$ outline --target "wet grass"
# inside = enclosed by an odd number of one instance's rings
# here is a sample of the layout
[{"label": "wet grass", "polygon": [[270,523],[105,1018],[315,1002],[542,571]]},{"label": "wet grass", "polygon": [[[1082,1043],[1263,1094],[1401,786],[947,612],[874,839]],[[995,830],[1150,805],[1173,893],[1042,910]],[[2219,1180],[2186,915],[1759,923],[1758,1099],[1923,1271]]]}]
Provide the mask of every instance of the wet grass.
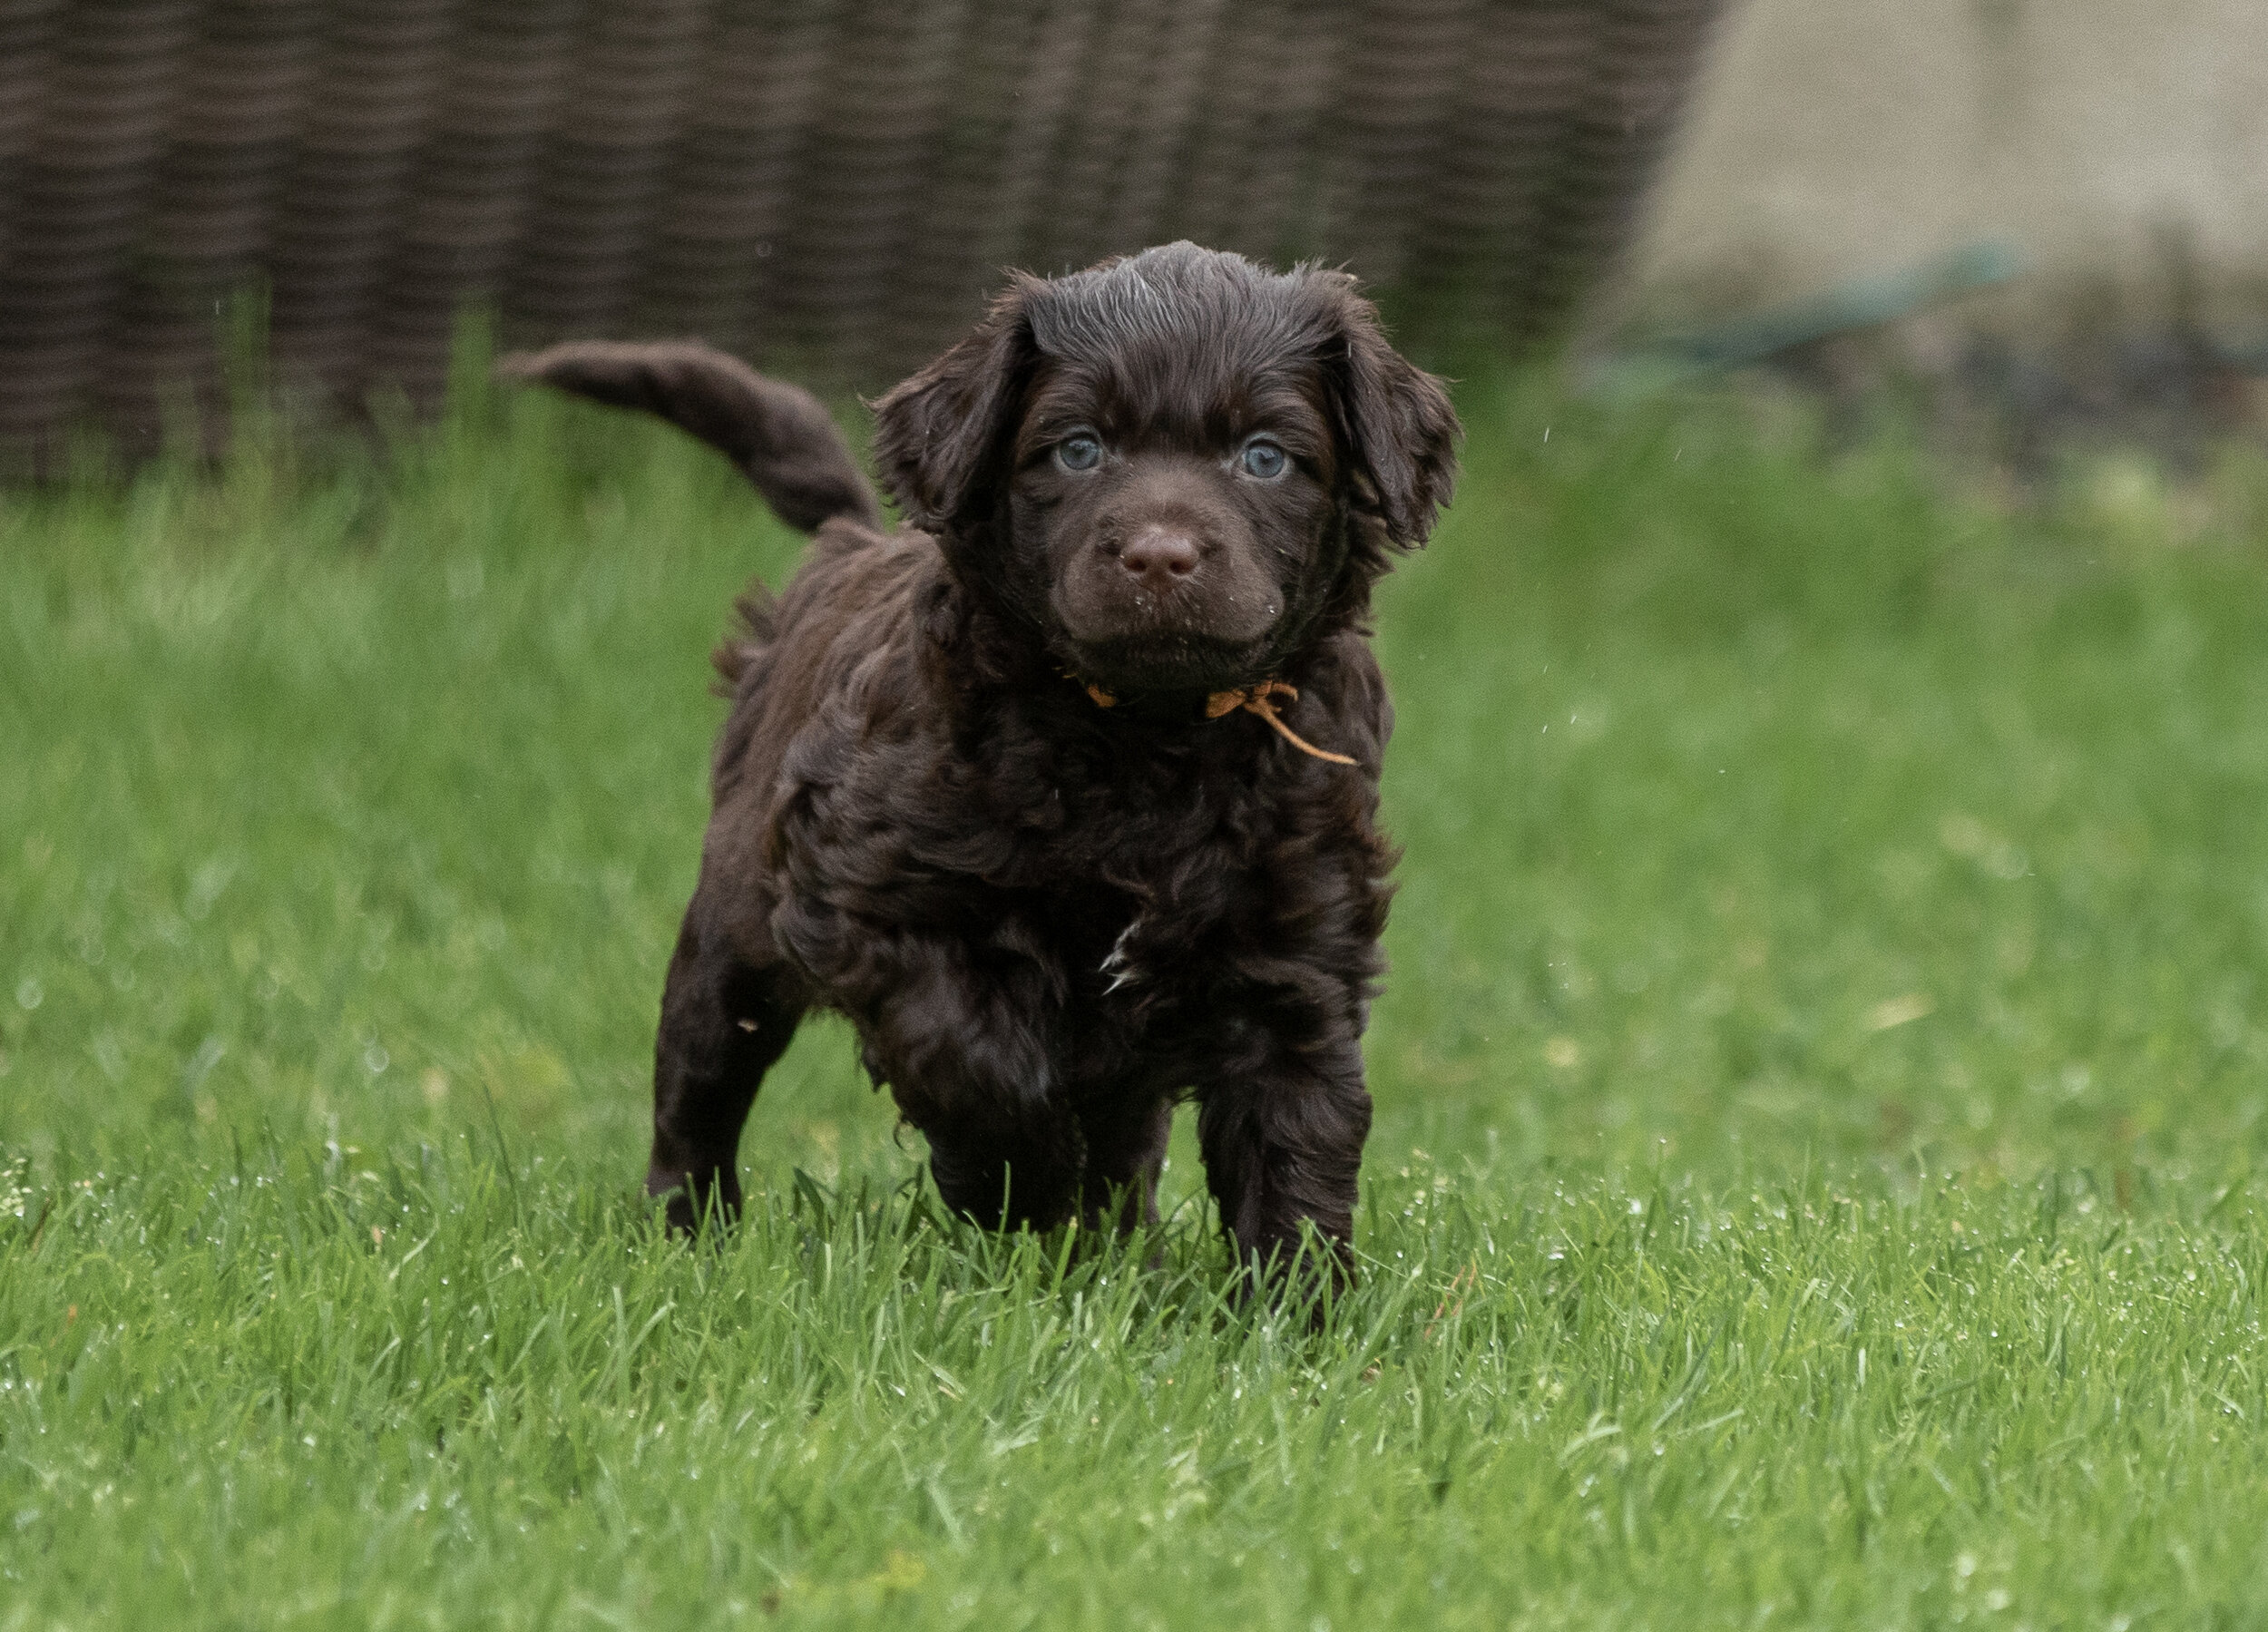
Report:
[{"label": "wet grass", "polygon": [[1359,1226],[1365,1278],[1317,1336],[1230,1305],[1185,1133],[1158,1267],[1062,1239],[996,1242],[941,1222],[840,1028],[812,1026],[767,1089],[744,1147],[757,1199],[731,1243],[692,1254],[657,1241],[634,1195],[658,980],[696,857],[709,731],[704,654],[744,573],[786,572],[796,549],[718,462],[660,432],[541,401],[474,402],[442,428],[362,454],[254,445],[216,472],[171,465],[0,501],[0,1626],[914,1625],[2238,1626],[2268,1609],[2268,1383],[2259,1324],[2268,1232],[2253,1173],[2268,1108],[2268,543],[2238,506],[2203,513],[2124,480],[2016,517],[1944,492],[1892,442],[1823,462],[1800,435],[1707,402],[1589,407],[1512,386],[1468,391],[1470,473],[1451,522],[1390,588],[1380,637],[1401,709],[1388,798],[1407,856],[1370,1056],[1379,1106]]}]

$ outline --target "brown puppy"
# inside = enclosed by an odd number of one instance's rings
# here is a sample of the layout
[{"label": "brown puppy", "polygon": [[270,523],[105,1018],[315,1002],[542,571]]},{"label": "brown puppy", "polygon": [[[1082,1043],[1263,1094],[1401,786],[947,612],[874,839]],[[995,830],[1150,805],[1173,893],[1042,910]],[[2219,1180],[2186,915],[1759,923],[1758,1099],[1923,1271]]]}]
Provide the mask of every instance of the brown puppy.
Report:
[{"label": "brown puppy", "polygon": [[681,1228],[738,1206],[737,1140],[761,1078],[809,1007],[836,1008],[857,1025],[867,1069],[928,1141],[934,1180],[949,1205],[988,1226],[1149,1218],[1173,1104],[1193,1096],[1208,1181],[1235,1246],[1255,1264],[1288,1255],[1310,1223],[1345,1257],[1370,1108],[1360,1051],[1386,913],[1391,851],[1373,820],[1392,709],[1364,635],[1371,589],[1397,548],[1422,542],[1452,484],[1457,420],[1440,385],[1393,353],[1348,277],[1302,267],[1284,275],[1183,242],[1051,281],[1018,277],[973,333],[877,403],[876,461],[909,525],[889,533],[839,436],[812,400],[700,346],[568,346],[510,365],[514,374],[669,418],[730,453],[786,520],[817,531],[811,556],[775,607],[758,586],[742,601],[748,631],[718,654],[734,704],[714,760],[714,816],[662,1002],[649,1187]]}]

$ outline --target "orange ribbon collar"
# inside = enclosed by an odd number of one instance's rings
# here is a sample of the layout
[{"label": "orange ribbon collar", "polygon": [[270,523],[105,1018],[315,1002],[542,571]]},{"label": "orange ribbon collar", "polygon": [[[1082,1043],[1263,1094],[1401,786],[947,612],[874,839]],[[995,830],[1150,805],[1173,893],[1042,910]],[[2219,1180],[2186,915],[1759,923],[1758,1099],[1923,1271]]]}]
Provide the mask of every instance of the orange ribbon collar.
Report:
[{"label": "orange ribbon collar", "polygon": [[[1352,767],[1358,762],[1349,757],[1322,749],[1303,739],[1280,718],[1270,699],[1279,696],[1295,702],[1300,694],[1291,683],[1269,678],[1250,688],[1225,690],[1209,695],[1204,709],[1206,719],[1216,720],[1239,709],[1257,716],[1301,752],[1321,760]],[[1119,699],[1098,684],[1080,681],[1087,694],[1099,708],[1114,708]]]}]

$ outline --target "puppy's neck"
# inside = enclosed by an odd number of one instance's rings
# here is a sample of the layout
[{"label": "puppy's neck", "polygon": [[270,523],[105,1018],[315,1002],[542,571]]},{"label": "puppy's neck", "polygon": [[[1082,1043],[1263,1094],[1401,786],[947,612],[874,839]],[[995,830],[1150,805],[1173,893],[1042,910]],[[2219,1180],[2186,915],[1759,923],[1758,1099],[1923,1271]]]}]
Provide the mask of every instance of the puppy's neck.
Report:
[{"label": "puppy's neck", "polygon": [[[1358,763],[1352,757],[1315,747],[1291,728],[1277,711],[1280,704],[1298,701],[1298,689],[1280,679],[1269,678],[1249,686],[1215,691],[1206,695],[1201,712],[1205,721],[1218,720],[1236,711],[1253,713],[1299,752],[1323,761],[1349,766]],[[1076,673],[1067,670],[1064,677],[1081,688],[1090,701],[1101,709],[1116,709],[1121,699],[1115,694],[1096,683],[1082,680]]]}]

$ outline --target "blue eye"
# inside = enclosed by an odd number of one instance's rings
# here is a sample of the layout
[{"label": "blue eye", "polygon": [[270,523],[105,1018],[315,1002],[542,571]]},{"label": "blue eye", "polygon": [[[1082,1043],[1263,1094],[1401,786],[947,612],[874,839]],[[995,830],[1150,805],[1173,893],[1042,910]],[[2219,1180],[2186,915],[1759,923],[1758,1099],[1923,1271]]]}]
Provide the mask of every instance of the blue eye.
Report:
[{"label": "blue eye", "polygon": [[1264,439],[1256,439],[1246,445],[1241,455],[1242,467],[1256,479],[1270,480],[1281,475],[1289,465],[1288,456],[1280,445]]},{"label": "blue eye", "polygon": [[1076,472],[1093,469],[1100,463],[1102,455],[1101,445],[1094,436],[1081,433],[1070,435],[1058,444],[1055,450],[1057,461],[1064,469]]}]

